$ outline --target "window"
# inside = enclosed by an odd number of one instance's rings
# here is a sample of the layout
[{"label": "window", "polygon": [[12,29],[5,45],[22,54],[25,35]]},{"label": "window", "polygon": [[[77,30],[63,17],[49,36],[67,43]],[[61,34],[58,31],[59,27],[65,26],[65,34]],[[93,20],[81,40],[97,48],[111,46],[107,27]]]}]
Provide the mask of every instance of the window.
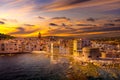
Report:
[{"label": "window", "polygon": [[3,48],[0,50],[4,51],[6,49]]},{"label": "window", "polygon": [[88,58],[91,58],[91,56],[88,56]]},{"label": "window", "polygon": [[5,49],[5,45],[3,44],[1,44],[1,50],[4,51]]},{"label": "window", "polygon": [[12,48],[9,49],[12,50]]},{"label": "window", "polygon": [[2,44],[0,45],[3,47],[6,45]]}]

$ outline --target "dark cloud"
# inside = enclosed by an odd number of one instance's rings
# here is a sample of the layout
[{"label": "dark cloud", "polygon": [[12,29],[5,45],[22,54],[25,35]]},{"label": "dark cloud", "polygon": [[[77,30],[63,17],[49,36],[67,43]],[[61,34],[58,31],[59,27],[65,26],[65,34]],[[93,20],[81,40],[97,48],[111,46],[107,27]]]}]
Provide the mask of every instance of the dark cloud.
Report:
[{"label": "dark cloud", "polygon": [[25,29],[23,27],[19,27],[15,29],[19,30],[18,31],[10,33],[8,34],[24,34],[25,33]]},{"label": "dark cloud", "polygon": [[15,28],[18,30],[16,32],[8,33],[11,34],[28,34],[38,31],[38,29],[35,30],[25,31],[25,28],[21,27],[17,27],[19,28]]},{"label": "dark cloud", "polygon": [[81,32],[101,32],[114,31],[120,31],[120,27],[83,27],[85,28],[78,28],[83,31]]},{"label": "dark cloud", "polygon": [[120,19],[115,19],[117,20],[113,20],[116,22],[120,22]]},{"label": "dark cloud", "polygon": [[92,18],[88,18],[87,21],[89,21],[93,22],[97,19]]},{"label": "dark cloud", "polygon": [[60,27],[59,28],[47,31],[49,32],[47,33],[54,34],[61,34],[70,33],[72,31],[70,29],[66,29],[62,30],[64,29]]},{"label": "dark cloud", "polygon": [[54,34],[73,34],[77,35],[89,33],[96,32],[103,32],[104,33],[111,32],[115,31],[113,32],[118,31],[120,31],[120,26],[114,26],[104,27],[106,26],[100,27],[101,26],[97,27],[93,27],[95,26],[90,27],[86,27],[78,28],[75,29],[75,28],[68,27],[66,24],[65,27],[60,27],[56,29],[51,30],[47,33]]},{"label": "dark cloud", "polygon": [[47,10],[60,8],[65,7],[72,6],[82,3],[87,2],[92,0],[59,0],[57,1],[56,1],[52,3],[42,7],[40,7],[40,9],[44,9],[45,10],[46,9]]},{"label": "dark cloud", "polygon": [[104,26],[115,26],[115,24],[113,23],[106,23],[108,24],[104,24]]},{"label": "dark cloud", "polygon": [[54,23],[51,23],[48,25],[52,26],[56,26],[60,28],[63,28],[67,30],[76,30],[70,26],[73,26],[71,25],[67,25],[64,23],[63,23],[59,25]]},{"label": "dark cloud", "polygon": [[50,26],[60,26],[57,24],[53,23],[49,23]]},{"label": "dark cloud", "polygon": [[25,32],[24,31],[26,30],[24,28],[20,27],[18,27],[17,30]]},{"label": "dark cloud", "polygon": [[38,16],[39,19],[46,19],[44,17]]},{"label": "dark cloud", "polygon": [[90,1],[92,0],[68,0],[70,1],[66,0],[65,1],[67,5],[73,5],[85,2]]},{"label": "dark cloud", "polygon": [[97,25],[87,24],[76,24],[76,26],[95,26]]},{"label": "dark cloud", "polygon": [[73,27],[72,29],[73,25],[67,25],[64,23],[63,23],[59,26],[66,28],[64,29],[75,30],[74,28]]},{"label": "dark cloud", "polygon": [[28,24],[24,24],[24,26],[34,26],[36,25]]},{"label": "dark cloud", "polygon": [[64,17],[54,17],[50,19],[58,19],[56,20],[61,19],[70,20],[70,18]]},{"label": "dark cloud", "polygon": [[0,24],[5,24],[5,22],[1,21],[0,20]]},{"label": "dark cloud", "polygon": [[104,28],[99,30],[100,31],[120,31],[120,27],[112,27],[108,28]]}]

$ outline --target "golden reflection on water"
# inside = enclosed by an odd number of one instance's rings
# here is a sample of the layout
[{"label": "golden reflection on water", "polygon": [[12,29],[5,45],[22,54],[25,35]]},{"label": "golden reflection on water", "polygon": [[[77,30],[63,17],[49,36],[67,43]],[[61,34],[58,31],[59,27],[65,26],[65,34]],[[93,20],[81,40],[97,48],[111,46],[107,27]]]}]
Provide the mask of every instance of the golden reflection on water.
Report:
[{"label": "golden reflection on water", "polygon": [[[115,79],[119,79],[120,72],[120,68],[102,68],[101,66],[97,66],[93,64],[89,63],[81,62],[79,61],[75,58],[68,56],[56,54],[57,55],[53,54],[55,55],[47,54],[15,54],[17,55],[14,54],[10,55],[1,55],[0,59],[1,59],[0,61],[4,63],[4,58],[12,60],[8,62],[12,62],[11,64],[15,63],[13,64],[15,65],[19,65],[20,69],[23,68],[23,69],[26,68],[30,68],[30,71],[32,68],[33,72],[35,68],[35,72],[36,71],[43,68],[46,72],[45,74],[48,74],[48,71],[55,70],[52,68],[56,68],[58,67],[64,72],[64,76],[69,80],[87,80],[92,79],[97,80],[95,79],[104,80],[108,78],[111,79],[114,77]],[[59,69],[56,69],[56,71],[59,72]],[[105,77],[106,76],[108,77]]]}]

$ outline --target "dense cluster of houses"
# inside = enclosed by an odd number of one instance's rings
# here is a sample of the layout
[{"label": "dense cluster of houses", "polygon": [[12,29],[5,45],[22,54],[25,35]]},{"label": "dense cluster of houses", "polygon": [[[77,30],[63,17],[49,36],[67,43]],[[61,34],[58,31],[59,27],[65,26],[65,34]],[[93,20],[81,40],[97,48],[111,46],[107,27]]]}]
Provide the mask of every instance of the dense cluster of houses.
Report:
[{"label": "dense cluster of houses", "polygon": [[49,52],[51,51],[51,43],[55,44],[53,46],[53,51],[56,53],[66,54],[71,53],[72,55],[73,51],[81,51],[83,47],[88,46],[90,46],[90,40],[81,39],[71,40],[59,39],[55,41],[50,41],[50,39],[46,38],[47,39],[32,38],[17,38],[13,39],[5,40],[0,40],[0,53],[16,53],[25,52],[40,51],[44,51],[42,50]]},{"label": "dense cluster of houses", "polygon": [[99,42],[93,41],[91,46],[94,47],[100,48],[101,51],[110,50],[116,50],[120,49],[120,45],[118,44],[119,45],[108,44],[110,43]]},{"label": "dense cluster of houses", "polygon": [[116,58],[120,58],[120,44],[114,45],[116,44],[111,44],[103,42],[92,41],[91,43],[93,44],[91,46],[95,48],[99,48],[101,52],[104,57],[106,56],[107,57]]},{"label": "dense cluster of houses", "polygon": [[36,38],[17,38],[15,39],[5,40],[1,40],[0,43],[0,53],[15,53],[26,52],[30,52],[36,50],[40,51],[41,50],[45,48],[46,41],[45,43],[44,40],[42,41]]},{"label": "dense cluster of houses", "polygon": [[[51,53],[51,51],[54,53],[65,54],[69,54],[78,55],[83,52],[82,51],[84,47],[90,47],[85,49],[87,49],[91,51],[87,51],[86,54],[92,54],[92,56],[87,56],[88,58],[93,56],[93,54],[89,52],[93,51],[94,54],[96,53],[96,54],[98,53],[93,50],[95,50],[95,48],[100,49],[97,51],[100,51],[102,56],[105,55],[104,58],[105,56],[108,57],[120,57],[120,45],[113,45],[99,42],[93,41],[91,41],[87,39],[57,39],[43,38],[41,39],[39,35],[38,38],[18,38],[6,40],[0,40],[0,53],[29,53],[35,51],[47,51],[45,52]],[[52,46],[50,45],[53,44]]]},{"label": "dense cluster of houses", "polygon": [[55,53],[66,54],[75,54],[73,53],[78,52],[82,51],[82,48],[88,46],[92,45],[91,44],[90,40],[86,39],[70,39],[66,40],[64,39],[60,39],[55,42],[54,43],[53,47],[54,45],[53,50]]}]

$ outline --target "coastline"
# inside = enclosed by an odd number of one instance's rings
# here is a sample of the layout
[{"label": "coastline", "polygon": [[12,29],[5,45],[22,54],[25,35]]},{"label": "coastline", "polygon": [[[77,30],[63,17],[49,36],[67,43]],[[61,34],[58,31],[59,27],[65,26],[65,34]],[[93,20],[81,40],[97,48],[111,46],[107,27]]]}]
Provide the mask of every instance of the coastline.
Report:
[{"label": "coastline", "polygon": [[13,55],[18,54],[32,54],[29,52],[17,52],[15,53],[0,53],[0,57],[2,55],[10,55],[11,54],[11,55],[15,54]]}]

